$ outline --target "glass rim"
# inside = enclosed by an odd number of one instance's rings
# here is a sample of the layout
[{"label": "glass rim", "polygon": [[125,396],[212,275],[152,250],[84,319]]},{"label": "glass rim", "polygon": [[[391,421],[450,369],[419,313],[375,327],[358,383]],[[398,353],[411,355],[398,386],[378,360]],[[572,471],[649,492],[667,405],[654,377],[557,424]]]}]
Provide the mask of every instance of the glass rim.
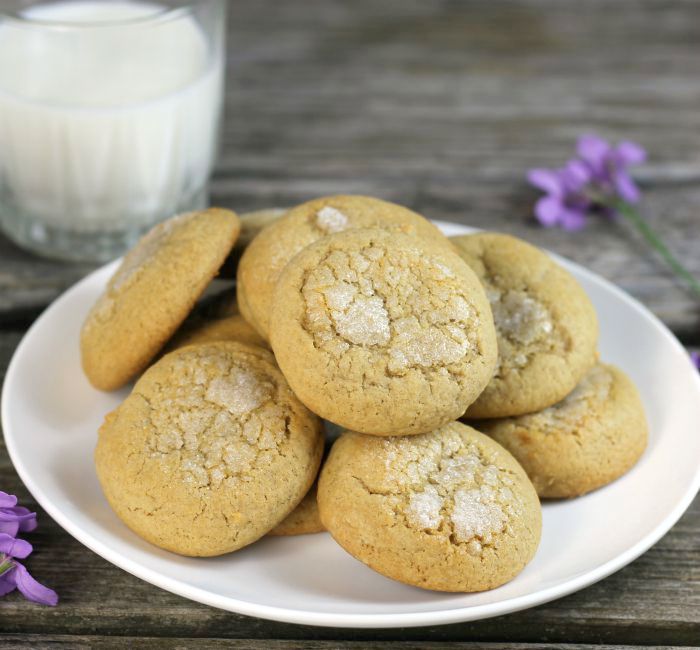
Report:
[{"label": "glass rim", "polygon": [[119,27],[139,26],[145,24],[161,23],[171,21],[192,13],[193,8],[197,5],[203,4],[212,0],[190,0],[184,1],[178,6],[169,6],[161,4],[156,0],[152,2],[148,0],[142,4],[152,4],[154,8],[153,13],[127,18],[99,21],[58,20],[43,18],[37,18],[26,15],[25,11],[31,7],[49,3],[38,0],[24,8],[11,11],[0,10],[0,22],[7,21],[22,26],[54,30],[76,30],[74,31]]}]

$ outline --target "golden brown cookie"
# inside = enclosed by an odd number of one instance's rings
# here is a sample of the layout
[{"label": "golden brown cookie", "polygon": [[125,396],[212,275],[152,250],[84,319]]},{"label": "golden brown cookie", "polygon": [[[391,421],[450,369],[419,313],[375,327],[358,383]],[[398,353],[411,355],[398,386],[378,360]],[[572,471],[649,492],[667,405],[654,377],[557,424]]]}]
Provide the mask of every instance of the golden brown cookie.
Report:
[{"label": "golden brown cookie", "polygon": [[287,263],[299,252],[324,236],[354,228],[379,227],[414,235],[419,238],[437,241],[447,246],[447,240],[437,228],[417,213],[398,205],[370,197],[341,195],[315,199],[289,210],[286,215],[259,233],[245,251],[240,261],[237,275],[239,306],[242,314],[265,338],[269,338],[271,303],[275,285]]},{"label": "golden brown cookie", "polygon": [[241,315],[256,331],[259,335],[267,341],[267,337],[263,337],[262,336],[262,327],[255,321],[245,293],[245,289],[242,285],[237,285],[236,298],[237,296],[237,305]]},{"label": "golden brown cookie", "polygon": [[263,229],[280,218],[287,212],[287,208],[269,208],[240,214],[239,216],[241,223],[241,231],[233,249],[221,269],[221,277],[226,278],[235,278],[238,264],[244,251],[253,239]]},{"label": "golden brown cookie", "polygon": [[236,341],[247,344],[269,348],[267,343],[239,313],[228,317],[203,321],[194,326],[185,329],[177,333],[168,345],[169,350],[191,345],[219,341]]},{"label": "golden brown cookie", "polygon": [[598,326],[594,307],[583,289],[573,277],[543,252],[527,243],[509,235],[493,233],[479,233],[451,238],[459,253],[483,283],[491,305],[498,339],[499,360],[495,375],[484,391],[467,411],[466,418],[486,418],[518,415],[539,410],[555,403],[567,395],[596,361]]},{"label": "golden brown cookie", "polygon": [[535,490],[522,469],[508,452],[488,437],[456,421],[429,433],[416,436],[381,438],[346,432],[334,445],[320,475],[318,491],[318,503],[322,522],[337,542],[354,557],[385,576],[412,585],[428,589],[456,592],[482,591],[500,586],[515,577],[534,556],[541,536],[541,510]]},{"label": "golden brown cookie", "polygon": [[497,352],[494,325],[486,296],[476,276],[453,250],[401,233],[377,229],[354,229],[323,238],[302,251],[287,266],[275,289],[270,341],[279,365],[297,395],[315,414],[347,428],[376,435],[413,434],[426,432],[459,417],[490,380],[495,366]]},{"label": "golden brown cookie", "polygon": [[611,365],[599,364],[587,373],[572,393],[559,403],[540,412],[518,417],[478,422],[478,426],[512,453],[528,474],[540,496],[554,498],[579,496],[609,483],[621,476],[637,462],[647,445],[647,425],[641,400],[633,383],[622,371]]},{"label": "golden brown cookie", "polygon": [[233,551],[257,540],[282,521],[300,502],[315,479],[324,449],[320,421],[295,398],[268,350],[233,342],[220,342],[184,347],[165,356],[144,373],[125,402],[105,418],[95,453],[96,470],[106,498],[120,519],[136,533],[157,546],[186,556],[213,556]]},{"label": "golden brown cookie", "polygon": [[323,532],[325,530],[319,516],[317,501],[317,483],[314,484],[299,505],[279,524],[268,533],[270,536],[293,536]]},{"label": "golden brown cookie", "polygon": [[235,246],[235,250],[243,251],[262,230],[271,224],[279,220],[288,210],[288,208],[270,208],[244,213],[240,215],[241,223],[241,231],[240,236]]},{"label": "golden brown cookie", "polygon": [[119,388],[143,370],[184,320],[221,265],[234,244],[240,228],[237,216],[231,211],[215,208],[176,216],[156,226],[144,236],[126,256],[87,317],[82,328],[80,344],[83,370],[96,389],[108,390]]},{"label": "golden brown cookie", "polygon": [[[268,534],[274,536],[290,536],[317,533],[325,530],[320,520],[317,502],[317,480],[302,501],[290,515]],[[322,421],[325,441],[325,457],[328,452],[333,441],[337,439],[343,430],[327,421]]]}]

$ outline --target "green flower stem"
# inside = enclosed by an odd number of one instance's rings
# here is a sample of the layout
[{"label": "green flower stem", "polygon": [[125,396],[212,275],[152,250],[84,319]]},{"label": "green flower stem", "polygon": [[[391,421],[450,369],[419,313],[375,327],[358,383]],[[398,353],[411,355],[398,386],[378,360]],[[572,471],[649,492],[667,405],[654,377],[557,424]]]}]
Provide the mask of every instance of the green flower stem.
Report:
[{"label": "green flower stem", "polygon": [[0,554],[0,577],[9,570],[15,566],[5,555]]},{"label": "green flower stem", "polygon": [[683,265],[673,254],[638,212],[629,204],[623,201],[618,201],[611,206],[615,209],[633,225],[642,235],[645,239],[661,256],[675,273],[686,282],[690,289],[700,298],[700,283]]}]

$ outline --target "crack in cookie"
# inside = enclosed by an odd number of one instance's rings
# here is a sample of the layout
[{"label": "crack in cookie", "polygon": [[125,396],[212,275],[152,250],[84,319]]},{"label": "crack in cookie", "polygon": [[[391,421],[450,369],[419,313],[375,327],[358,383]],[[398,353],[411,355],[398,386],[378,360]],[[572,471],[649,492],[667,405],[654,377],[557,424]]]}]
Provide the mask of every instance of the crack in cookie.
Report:
[{"label": "crack in cookie", "polygon": [[307,274],[301,290],[305,301],[305,327],[314,338],[315,346],[337,359],[348,353],[354,346],[377,349],[384,358],[387,372],[392,375],[403,375],[411,368],[436,369],[458,363],[473,353],[477,345],[475,332],[479,327],[479,320],[465,288],[446,266],[416,250],[396,250],[377,244],[372,244],[355,251],[332,250]]}]

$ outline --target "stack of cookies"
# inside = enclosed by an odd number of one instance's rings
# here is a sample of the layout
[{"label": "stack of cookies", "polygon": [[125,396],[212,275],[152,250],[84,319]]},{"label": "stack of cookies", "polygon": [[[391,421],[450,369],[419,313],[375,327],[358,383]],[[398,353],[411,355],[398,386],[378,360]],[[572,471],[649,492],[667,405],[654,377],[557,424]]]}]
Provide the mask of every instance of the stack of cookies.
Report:
[{"label": "stack of cookies", "polygon": [[[97,473],[110,506],[133,531],[157,546],[185,555],[209,556],[232,552],[266,535],[294,535],[327,530],[346,551],[378,572],[405,583],[429,589],[466,592],[495,588],[516,576],[535,555],[541,532],[540,498],[576,497],[611,482],[632,467],[646,446],[646,420],[635,387],[621,371],[597,360],[597,317],[588,297],[572,276],[541,251],[513,237],[488,232],[448,239],[425,218],[403,207],[369,197],[339,196],[316,199],[291,209],[263,211],[239,218],[231,211],[214,209],[178,216],[156,227],[128,254],[86,320],[81,337],[83,368],[94,387],[109,391],[137,379],[128,398],[104,420],[95,455]],[[237,268],[237,286],[214,301],[198,301],[217,272]]]}]

